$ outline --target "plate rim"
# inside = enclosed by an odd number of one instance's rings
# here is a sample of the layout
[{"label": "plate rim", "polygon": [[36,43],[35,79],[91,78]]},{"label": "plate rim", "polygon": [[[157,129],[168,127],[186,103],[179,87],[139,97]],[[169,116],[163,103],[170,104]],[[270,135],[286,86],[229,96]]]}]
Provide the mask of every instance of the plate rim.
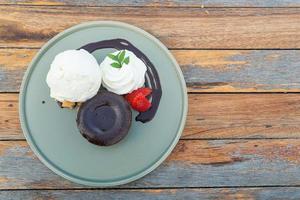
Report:
[{"label": "plate rim", "polygon": [[[22,130],[26,140],[34,154],[38,157],[41,162],[52,171],[62,177],[72,182],[88,186],[95,186],[102,187],[115,186],[125,184],[136,180],[148,174],[158,167],[170,154],[173,150],[178,142],[182,134],[183,130],[185,126],[188,109],[188,98],[186,84],[180,67],[174,57],[162,42],[152,35],[144,30],[140,28],[130,24],[119,21],[110,21],[93,21],[81,23],[66,29],[55,36],[45,43],[35,55],[24,74],[20,89],[19,98],[19,117]],[[171,143],[167,148],[166,152],[163,152],[162,156],[155,161],[150,165],[141,171],[136,173],[131,176],[114,181],[96,181],[98,182],[84,180],[76,177],[60,168],[50,161],[48,159],[39,149],[32,138],[27,124],[25,114],[26,116],[25,107],[23,105],[25,101],[26,91],[28,83],[29,78],[36,64],[40,60],[40,55],[44,53],[62,36],[71,34],[76,31],[82,29],[95,26],[102,26],[107,25],[119,27],[129,29],[139,33],[146,37],[152,41],[167,54],[171,61],[175,67],[180,84],[182,92],[183,108],[181,115],[181,121],[178,127],[176,135]]]}]

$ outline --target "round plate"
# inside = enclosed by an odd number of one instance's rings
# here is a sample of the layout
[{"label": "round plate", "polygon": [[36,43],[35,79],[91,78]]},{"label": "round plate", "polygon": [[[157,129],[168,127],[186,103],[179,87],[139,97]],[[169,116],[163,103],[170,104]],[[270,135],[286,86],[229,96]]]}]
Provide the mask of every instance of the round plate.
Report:
[{"label": "round plate", "polygon": [[[20,99],[20,115],[21,125],[25,136],[31,148],[41,161],[54,172],[74,182],[91,186],[110,186],[124,184],[142,177],[156,168],[170,153],[178,141],[182,132],[185,123],[187,111],[187,91],[181,70],[173,57],[164,45],[148,33],[134,26],[119,22],[104,21],[80,24],[64,31],[56,36],[43,46],[33,60],[24,77],[21,88]],[[147,123],[133,122],[128,135],[119,143],[109,147],[102,147],[91,144],[78,132],[75,119],[78,111],[59,108],[56,102],[49,97],[50,92],[45,80],[51,63],[57,54],[68,49],[76,49],[88,43],[115,38],[126,39],[142,51],[152,62],[156,68],[160,77],[163,92],[159,108],[153,120]],[[105,55],[114,49],[104,49],[93,53],[99,63],[104,59]],[[133,118],[138,114],[134,111]]]}]

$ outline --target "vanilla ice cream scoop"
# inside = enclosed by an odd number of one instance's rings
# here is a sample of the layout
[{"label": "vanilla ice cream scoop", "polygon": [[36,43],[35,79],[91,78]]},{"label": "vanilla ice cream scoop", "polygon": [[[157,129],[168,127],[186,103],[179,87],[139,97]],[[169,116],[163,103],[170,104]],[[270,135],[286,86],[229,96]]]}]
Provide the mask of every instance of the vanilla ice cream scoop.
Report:
[{"label": "vanilla ice cream scoop", "polygon": [[[121,95],[129,93],[143,86],[145,82],[145,73],[147,68],[144,62],[136,56],[133,52],[126,50],[121,50],[125,51],[124,60],[128,57],[128,62],[123,62],[121,68],[112,57],[114,56],[107,56],[100,65],[100,68],[102,73],[102,77],[103,85],[107,90],[115,93]],[[110,55],[120,55],[121,51],[117,51]],[[115,63],[117,67],[113,67],[114,63]]]},{"label": "vanilla ice cream scoop", "polygon": [[96,95],[101,85],[101,71],[97,62],[93,55],[85,50],[81,49],[79,50],[68,50],[58,54],[54,59],[52,63],[49,71],[47,75],[46,81],[50,89],[50,96],[61,102],[65,101],[74,102],[83,102],[91,98]]}]

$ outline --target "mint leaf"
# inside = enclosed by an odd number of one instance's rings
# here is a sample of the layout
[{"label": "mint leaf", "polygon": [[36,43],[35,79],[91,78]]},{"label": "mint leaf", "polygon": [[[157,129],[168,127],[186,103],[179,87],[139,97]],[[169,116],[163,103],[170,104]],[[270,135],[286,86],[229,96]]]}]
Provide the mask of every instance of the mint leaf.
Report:
[{"label": "mint leaf", "polygon": [[115,61],[115,62],[112,63],[111,66],[117,68],[121,68],[124,63],[127,64],[129,63],[129,56],[125,58],[126,51],[124,50],[120,50],[122,51],[119,51],[117,55],[112,54],[108,54],[108,57]]},{"label": "mint leaf", "polygon": [[119,51],[119,52],[116,56],[117,59],[120,60],[119,57],[121,53],[121,51]]},{"label": "mint leaf", "polygon": [[108,54],[108,57],[112,59],[113,60],[118,62],[118,60],[117,56],[116,56],[112,54]]},{"label": "mint leaf", "polygon": [[128,64],[129,62],[129,56],[125,58],[123,62],[123,63]]},{"label": "mint leaf", "polygon": [[123,50],[120,54],[118,58],[120,60],[118,61],[122,63],[124,59],[125,55],[125,50]]},{"label": "mint leaf", "polygon": [[111,64],[112,67],[117,68],[121,68],[121,65],[119,63],[115,62]]}]

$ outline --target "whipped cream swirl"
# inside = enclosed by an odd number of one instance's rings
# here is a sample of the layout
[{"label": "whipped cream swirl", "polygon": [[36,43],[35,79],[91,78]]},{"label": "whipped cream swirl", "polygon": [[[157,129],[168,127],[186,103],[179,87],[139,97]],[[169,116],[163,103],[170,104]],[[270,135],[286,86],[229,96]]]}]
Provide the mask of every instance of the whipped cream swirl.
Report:
[{"label": "whipped cream swirl", "polygon": [[[147,69],[145,63],[140,59],[131,51],[125,50],[125,57],[129,57],[129,64],[123,63],[122,68],[116,68],[111,65],[114,62],[108,55],[100,65],[100,68],[102,72],[102,78],[103,86],[108,90],[117,94],[121,95],[129,93],[143,86],[145,82],[145,73]],[[116,55],[121,51],[115,51],[115,52],[111,54]]]},{"label": "whipped cream swirl", "polygon": [[101,71],[98,64],[96,59],[90,53],[83,49],[78,50],[68,50],[58,54],[54,59],[52,63],[49,71],[47,75],[46,81],[50,89],[50,96],[61,102],[65,101],[76,102],[83,102],[91,98],[96,95],[101,85]]}]

